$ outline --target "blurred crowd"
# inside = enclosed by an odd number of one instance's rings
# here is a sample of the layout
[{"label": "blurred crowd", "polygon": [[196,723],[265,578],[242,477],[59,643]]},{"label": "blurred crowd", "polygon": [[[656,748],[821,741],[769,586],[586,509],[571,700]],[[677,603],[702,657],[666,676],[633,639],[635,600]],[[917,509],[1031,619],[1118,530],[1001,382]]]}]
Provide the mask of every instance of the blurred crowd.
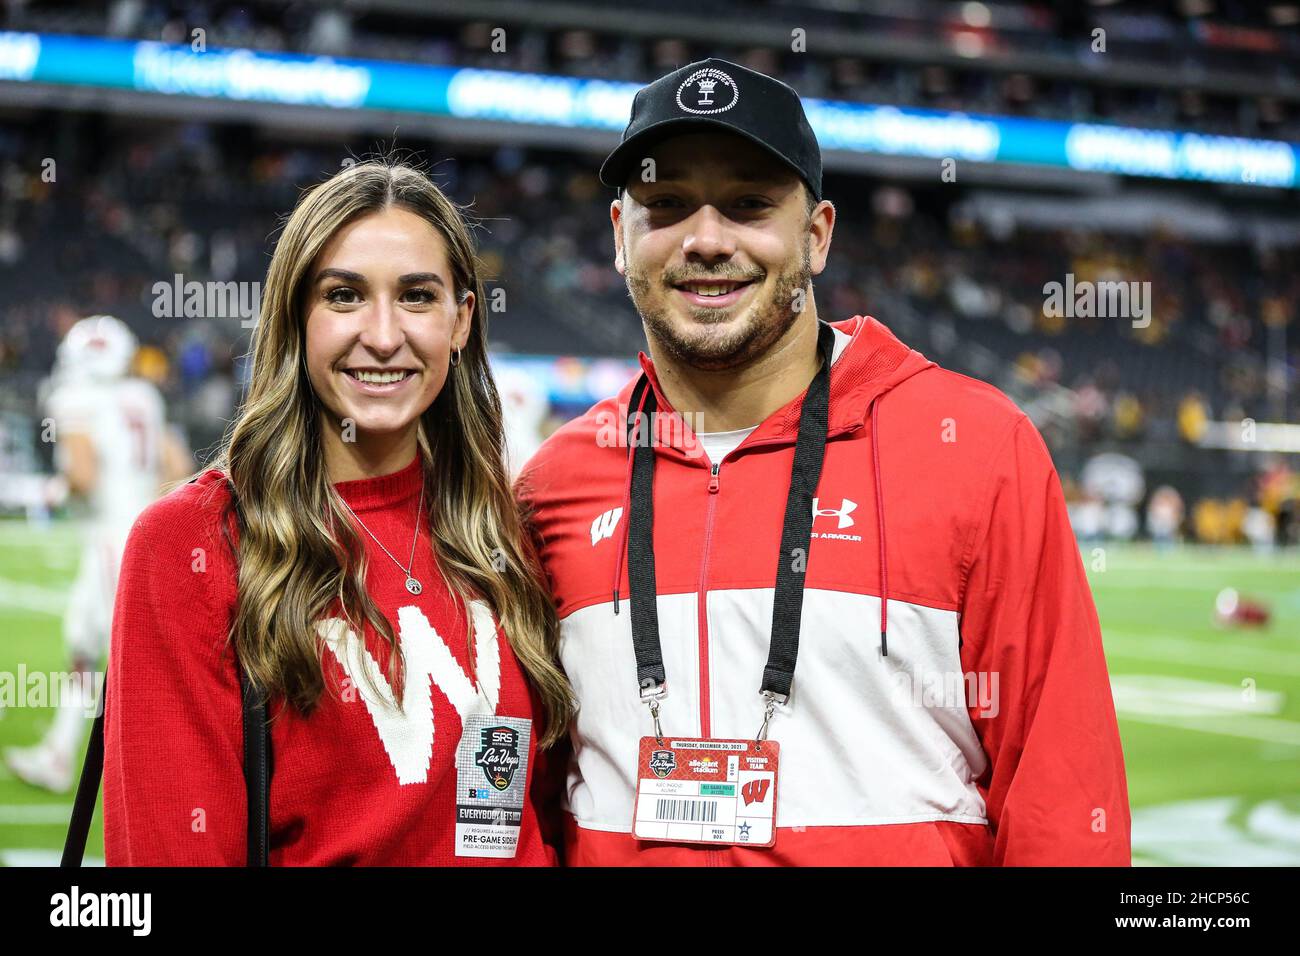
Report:
[{"label": "blurred crowd", "polygon": [[[1163,128],[1188,128],[1224,135],[1300,140],[1300,115],[1292,98],[1276,95],[1277,87],[1294,82],[1300,50],[1295,5],[1182,0],[1178,3],[1074,4],[948,2],[944,0],[838,0],[718,0],[703,23],[694,0],[659,0],[654,21],[630,25],[618,0],[578,0],[550,10],[528,3],[482,15],[470,4],[319,4],[296,0],[272,4],[193,0],[25,0],[6,6],[5,29],[105,35],[189,45],[200,28],[208,45],[558,74],[639,82],[705,56],[721,56],[789,80],[807,97]],[[1179,78],[1177,83],[1151,83],[1159,69]],[[1234,93],[1219,93],[1211,80],[1218,75]]]},{"label": "blurred crowd", "polygon": [[[1131,237],[1088,228],[989,227],[937,186],[910,188],[828,173],[825,192],[839,210],[830,267],[815,283],[819,313],[826,319],[873,313],[914,346],[949,367],[993,381],[1031,411],[1068,477],[1091,455],[1114,447],[1141,458],[1164,446],[1197,451],[1163,466],[1201,473],[1183,482],[1195,496],[1241,492],[1255,474],[1196,448],[1210,421],[1285,421],[1293,414],[1300,341],[1294,322],[1300,298],[1300,255],[1295,247],[1206,244],[1166,231]],[[7,410],[33,412],[37,385],[52,363],[55,344],[77,317],[104,311],[121,316],[143,338],[139,371],[158,381],[200,458],[220,437],[240,393],[249,330],[240,318],[157,316],[155,286],[182,280],[261,282],[280,222],[303,189],[374,147],[362,142],[326,146],[266,138],[252,128],[57,115],[59,119],[0,130],[0,371],[11,384],[0,399]],[[512,147],[472,148],[405,142],[411,153],[476,222],[491,304],[490,341],[496,351],[631,357],[644,345],[643,332],[612,261],[608,191],[595,179],[596,158]],[[1061,317],[1045,306],[1044,285],[1072,274],[1077,281],[1151,282],[1149,321],[1143,328],[1124,318]]]}]

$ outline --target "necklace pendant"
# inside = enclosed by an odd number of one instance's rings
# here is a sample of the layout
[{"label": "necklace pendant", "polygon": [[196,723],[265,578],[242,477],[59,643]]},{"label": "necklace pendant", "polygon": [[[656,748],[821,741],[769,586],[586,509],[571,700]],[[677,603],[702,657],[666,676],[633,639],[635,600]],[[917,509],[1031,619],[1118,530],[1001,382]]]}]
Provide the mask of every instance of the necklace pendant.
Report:
[{"label": "necklace pendant", "polygon": [[416,595],[420,594],[422,591],[422,587],[421,583],[411,576],[407,576],[405,584],[406,588],[411,594]]}]

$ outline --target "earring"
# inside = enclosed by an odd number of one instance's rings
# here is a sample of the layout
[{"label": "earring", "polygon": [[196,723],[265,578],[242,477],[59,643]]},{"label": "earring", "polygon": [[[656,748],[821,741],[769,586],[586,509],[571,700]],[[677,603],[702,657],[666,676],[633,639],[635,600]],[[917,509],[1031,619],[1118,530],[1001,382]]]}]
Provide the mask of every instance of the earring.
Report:
[{"label": "earring", "polygon": [[454,368],[460,364],[461,358],[461,350],[458,346],[453,353],[450,362],[450,366]]}]

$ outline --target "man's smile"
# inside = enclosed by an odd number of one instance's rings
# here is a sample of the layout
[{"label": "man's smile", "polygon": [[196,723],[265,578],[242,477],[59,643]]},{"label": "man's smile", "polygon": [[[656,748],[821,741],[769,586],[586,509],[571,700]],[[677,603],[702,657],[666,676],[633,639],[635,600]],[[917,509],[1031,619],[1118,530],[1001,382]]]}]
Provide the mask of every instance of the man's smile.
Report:
[{"label": "man's smile", "polygon": [[726,308],[739,302],[751,287],[758,284],[756,280],[712,279],[695,279],[677,283],[672,286],[686,302],[695,307],[714,308]]}]

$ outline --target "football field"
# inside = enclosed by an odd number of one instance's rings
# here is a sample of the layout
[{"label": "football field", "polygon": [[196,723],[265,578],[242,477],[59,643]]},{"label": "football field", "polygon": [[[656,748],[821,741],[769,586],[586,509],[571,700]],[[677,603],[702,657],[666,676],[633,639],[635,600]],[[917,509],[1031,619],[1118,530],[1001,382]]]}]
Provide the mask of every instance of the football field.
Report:
[{"label": "football field", "polygon": [[[1108,546],[1103,553],[1085,552],[1103,629],[1125,751],[1134,823],[1134,862],[1140,865],[1300,865],[1300,555],[1270,556],[1239,550],[1184,549],[1163,556],[1144,546]],[[60,614],[75,572],[80,546],[75,528],[61,523],[39,531],[16,521],[0,523],[0,675],[15,684],[21,675],[64,671]],[[71,804],[71,794],[55,795],[25,785],[0,766],[0,866],[57,864]],[[1214,626],[1214,597],[1226,586],[1269,604],[1273,617],[1267,629],[1229,630]],[[52,711],[20,696],[0,707],[0,747],[33,743],[48,724]],[[102,832],[97,814],[87,853],[90,862],[102,862]]]}]

